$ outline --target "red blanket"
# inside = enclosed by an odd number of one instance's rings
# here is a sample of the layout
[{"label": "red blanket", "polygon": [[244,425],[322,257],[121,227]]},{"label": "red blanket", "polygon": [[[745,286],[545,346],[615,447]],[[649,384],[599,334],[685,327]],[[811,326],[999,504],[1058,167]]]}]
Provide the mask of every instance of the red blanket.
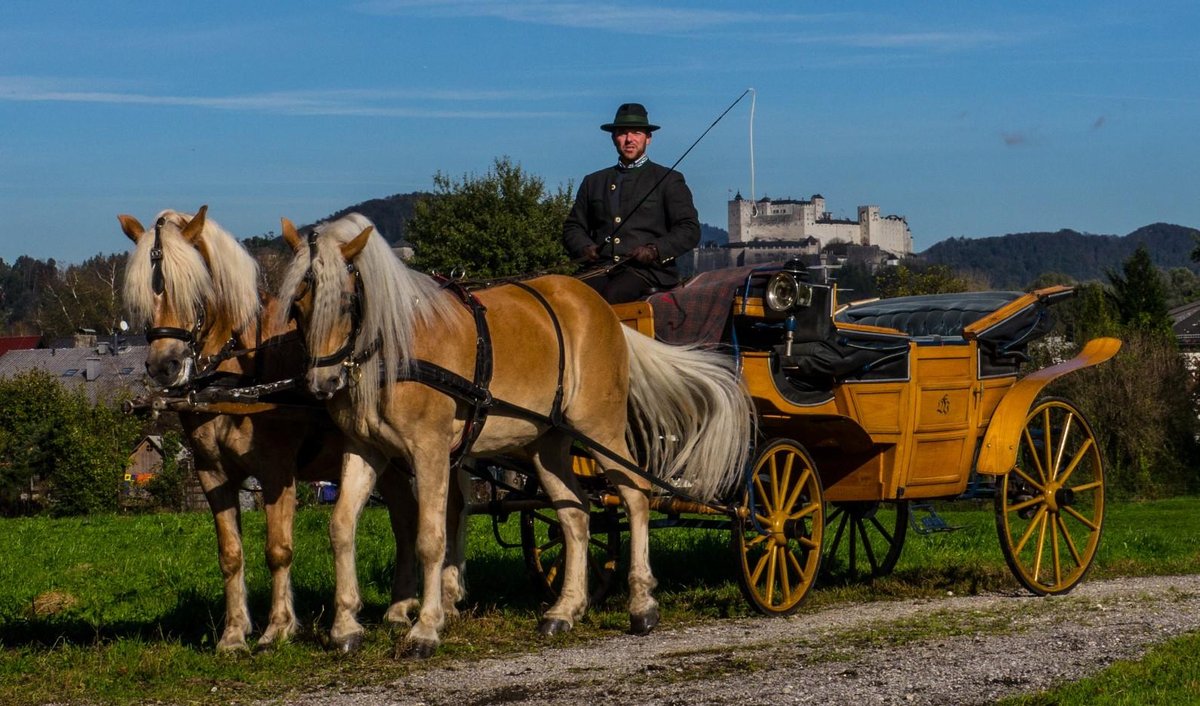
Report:
[{"label": "red blanket", "polygon": [[722,342],[735,293],[744,286],[747,276],[762,265],[715,270],[697,275],[680,287],[673,290],[652,295],[647,299],[653,308],[656,338],[669,344],[716,344]]}]

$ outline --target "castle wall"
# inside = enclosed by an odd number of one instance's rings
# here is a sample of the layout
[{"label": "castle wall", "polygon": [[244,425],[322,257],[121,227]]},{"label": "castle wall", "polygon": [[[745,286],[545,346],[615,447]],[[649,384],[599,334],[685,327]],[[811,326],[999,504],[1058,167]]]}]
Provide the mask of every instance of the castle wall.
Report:
[{"label": "castle wall", "polygon": [[836,240],[854,245],[875,246],[897,255],[908,255],[913,253],[912,235],[903,216],[880,215],[878,206],[868,205],[858,207],[858,221],[831,219],[825,208],[825,199],[817,194],[807,201],[761,199],[757,201],[745,200],[739,196],[728,203],[730,244],[770,241],[796,242],[809,237],[817,238],[822,247]]}]

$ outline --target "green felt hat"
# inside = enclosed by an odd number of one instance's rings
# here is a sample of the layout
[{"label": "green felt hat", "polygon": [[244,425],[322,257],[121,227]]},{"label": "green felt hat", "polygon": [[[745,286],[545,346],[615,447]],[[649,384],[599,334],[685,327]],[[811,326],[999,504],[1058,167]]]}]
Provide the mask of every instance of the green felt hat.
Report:
[{"label": "green felt hat", "polygon": [[604,124],[600,128],[605,131],[613,132],[619,129],[638,128],[651,132],[657,130],[661,127],[649,123],[647,111],[644,106],[638,103],[624,103],[617,110],[613,122]]}]

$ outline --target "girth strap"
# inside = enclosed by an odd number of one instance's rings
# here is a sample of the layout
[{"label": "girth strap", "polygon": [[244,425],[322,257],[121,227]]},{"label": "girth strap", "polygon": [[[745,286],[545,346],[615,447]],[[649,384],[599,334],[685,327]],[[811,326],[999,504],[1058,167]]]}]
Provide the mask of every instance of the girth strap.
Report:
[{"label": "girth strap", "polygon": [[[425,384],[456,399],[469,407],[461,439],[451,454],[451,466],[456,469],[468,454],[481,432],[489,411],[496,405],[529,417],[529,411],[494,399],[489,389],[493,374],[493,348],[489,329],[486,319],[486,309],[474,294],[457,284],[448,281],[443,286],[456,294],[472,311],[477,331],[477,349],[473,382],[429,361],[415,360],[405,369],[398,371],[396,381],[413,381]],[[564,396],[565,346],[561,325],[550,304],[540,292],[521,282],[508,282],[532,295],[546,310],[555,331],[558,350],[558,362],[556,390],[549,416],[533,415],[539,419],[547,419],[553,427],[563,427],[562,401]],[[389,383],[381,379],[381,384]]]},{"label": "girth strap", "polygon": [[461,439],[450,455],[451,468],[458,468],[470,451],[481,432],[492,403],[492,398],[489,389],[494,372],[492,339],[486,317],[486,309],[474,294],[452,281],[446,281],[443,286],[454,293],[472,312],[477,333],[474,381],[469,383],[465,378],[434,364],[420,360],[414,361],[409,369],[398,372],[397,379],[419,381],[447,394],[469,405]]},{"label": "girth strap", "polygon": [[522,282],[516,281],[509,283],[526,291],[538,301],[545,309],[555,330],[558,350],[558,362],[556,391],[550,414],[550,418],[556,427],[561,426],[563,421],[562,404],[564,393],[564,388],[563,384],[565,368],[565,345],[561,325],[552,307],[542,294],[535,289]]}]

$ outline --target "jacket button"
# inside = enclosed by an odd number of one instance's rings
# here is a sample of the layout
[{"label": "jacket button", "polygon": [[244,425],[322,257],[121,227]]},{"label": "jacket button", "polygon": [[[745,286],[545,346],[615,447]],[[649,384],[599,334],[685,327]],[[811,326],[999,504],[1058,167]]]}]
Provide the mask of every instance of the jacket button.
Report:
[{"label": "jacket button", "polygon": [[618,216],[614,218],[614,222],[617,224],[620,224],[622,220],[620,216]]},{"label": "jacket button", "polygon": [[610,191],[615,191],[616,189],[616,184],[610,184]]},{"label": "jacket button", "polygon": [[613,243],[615,244],[619,244],[620,242],[620,238],[618,237],[613,239]]}]

